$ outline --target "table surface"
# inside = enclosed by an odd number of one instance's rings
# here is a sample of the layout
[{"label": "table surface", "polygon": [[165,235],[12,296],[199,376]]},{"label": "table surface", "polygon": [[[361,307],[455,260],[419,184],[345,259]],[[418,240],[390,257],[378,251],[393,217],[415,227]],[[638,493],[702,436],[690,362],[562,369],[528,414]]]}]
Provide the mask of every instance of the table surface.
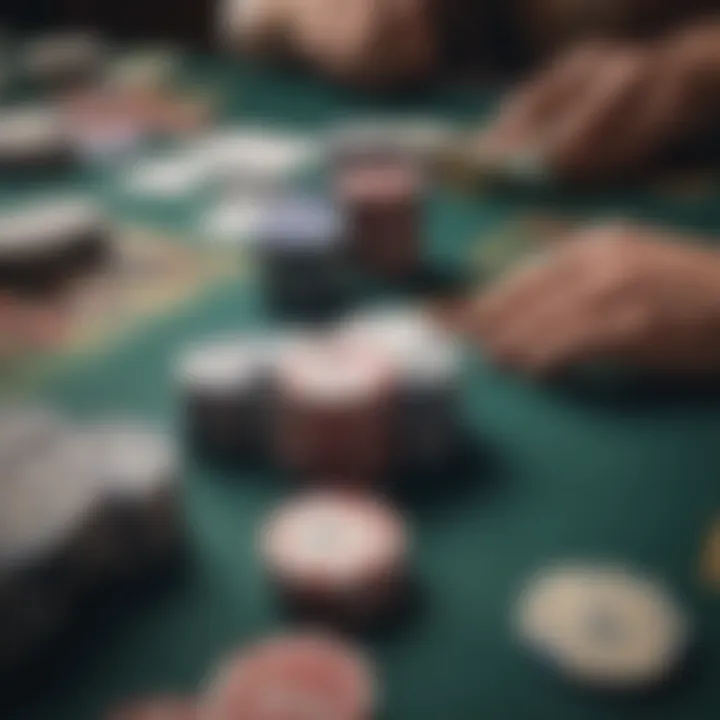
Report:
[{"label": "table surface", "polygon": [[[693,720],[718,717],[720,702],[720,608],[718,595],[702,585],[697,568],[703,537],[719,507],[720,392],[645,380],[586,379],[580,382],[537,385],[492,369],[478,353],[468,374],[462,403],[478,456],[441,481],[403,488],[402,502],[415,536],[415,560],[421,588],[418,610],[398,626],[361,639],[378,665],[383,687],[382,720],[494,720],[635,718]],[[189,457],[184,487],[191,539],[189,566],[183,576],[168,584],[128,593],[92,613],[52,654],[3,715],[6,719],[97,720],[106,708],[129,696],[196,691],[217,659],[242,643],[289,626],[274,601],[254,552],[254,537],[262,520],[287,490],[281,477],[214,468]],[[523,655],[510,634],[510,612],[522,585],[537,568],[564,559],[618,560],[645,569],[668,583],[695,618],[702,650],[700,660],[683,681],[650,698],[596,698],[564,684]],[[187,304],[123,334],[111,347],[50,372],[31,392],[58,403],[79,418],[132,413],[176,428],[178,413],[169,371],[178,348],[204,334],[266,323],[251,270],[214,284]],[[630,214],[687,229],[720,232],[720,184],[699,196],[657,195],[637,189],[589,196],[568,192],[531,196],[516,193],[471,199],[437,192],[428,211],[428,252],[436,266],[455,270],[465,264],[473,248],[509,220],[539,212],[587,217]],[[198,56],[186,68],[192,81],[225,94],[227,117],[308,129],[361,112],[423,113],[463,121],[478,117],[492,95],[453,88],[434,92],[421,99],[371,102],[317,81]],[[187,208],[149,208],[115,197],[118,214],[183,234]],[[61,185],[104,191],[91,171],[64,178]],[[30,190],[5,183],[0,198]]]}]

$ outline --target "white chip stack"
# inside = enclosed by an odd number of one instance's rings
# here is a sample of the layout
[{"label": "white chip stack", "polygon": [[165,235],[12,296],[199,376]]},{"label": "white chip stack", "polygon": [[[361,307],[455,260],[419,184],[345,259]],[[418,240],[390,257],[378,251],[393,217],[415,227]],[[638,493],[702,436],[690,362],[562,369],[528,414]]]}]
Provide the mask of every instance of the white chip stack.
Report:
[{"label": "white chip stack", "polygon": [[463,353],[456,340],[436,325],[422,309],[397,306],[376,308],[359,313],[349,318],[342,332],[360,344],[379,348],[389,354],[397,370],[397,389],[393,453],[399,470],[415,472],[426,470],[436,470],[446,466],[458,449],[460,438],[460,408],[459,385],[462,378]]},{"label": "white chip stack", "polygon": [[0,112],[0,170],[9,171],[29,167],[40,167],[53,166],[67,162],[73,158],[73,148],[70,132],[61,114],[49,107],[29,105],[15,107]]},{"label": "white chip stack", "polygon": [[82,454],[74,434],[69,431],[29,447],[24,457],[4,467],[0,485],[0,667],[9,667],[24,663],[33,652],[43,647],[63,626],[69,617],[79,593],[73,566],[73,547],[80,528],[92,516],[97,498],[92,478],[86,471]]},{"label": "white chip stack", "polygon": [[0,215],[0,284],[4,285],[28,287],[42,287],[66,280],[81,272],[95,269],[110,257],[111,249],[111,229],[99,208],[88,199],[76,197],[43,198]]},{"label": "white chip stack", "polygon": [[177,449],[171,438],[151,425],[120,420],[103,422],[84,433],[83,440],[88,469],[95,484],[99,508],[92,521],[85,526],[79,548],[79,564],[84,577],[92,584],[97,580],[141,577],[178,557],[184,545],[184,524],[180,493],[180,461]]}]

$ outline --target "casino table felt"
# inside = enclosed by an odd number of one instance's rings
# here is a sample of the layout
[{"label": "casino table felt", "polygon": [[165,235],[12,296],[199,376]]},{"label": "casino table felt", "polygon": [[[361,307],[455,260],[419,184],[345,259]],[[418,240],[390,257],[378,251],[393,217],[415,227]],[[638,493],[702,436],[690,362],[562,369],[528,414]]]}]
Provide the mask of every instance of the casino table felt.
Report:
[{"label": "casino table felt", "polygon": [[[382,720],[521,720],[544,717],[565,720],[644,718],[659,720],[716,718],[720,697],[720,597],[698,581],[697,569],[704,536],[720,505],[717,439],[720,432],[720,393],[711,388],[605,386],[599,389],[569,384],[537,385],[491,368],[479,352],[463,388],[463,413],[470,429],[471,452],[447,477],[397,489],[417,542],[418,607],[396,626],[362,640],[380,670],[383,688]],[[189,559],[182,575],[150,587],[129,590],[95,607],[36,670],[0,692],[6,720],[93,720],[128,698],[166,693],[194,694],[215,662],[239,645],[288,626],[256,557],[253,542],[262,520],[286,495],[285,480],[267,472],[210,466],[190,456],[183,488],[191,535]],[[641,566],[669,583],[696,620],[704,652],[698,670],[660,696],[632,700],[590,697],[551,679],[514,644],[508,615],[528,575],[547,562],[585,557],[618,560]],[[182,347],[206,335],[266,325],[269,321],[259,296],[257,278],[239,250],[230,264],[243,272],[207,276],[198,291],[163,304],[150,302],[129,322],[57,362],[49,361],[30,379],[14,387],[20,395],[55,403],[77,418],[134,414],[172,429],[179,424],[172,365]],[[557,217],[629,214],[682,228],[720,233],[717,198],[660,200],[641,190],[583,197],[569,192],[542,199],[505,195],[470,198],[439,189],[429,201],[426,247],[433,266],[448,272],[462,271],[478,248],[514,219],[543,212]],[[365,108],[364,100],[311,79],[195,55],[184,63],[187,85],[210,86],[224,94],[227,120],[277,123],[310,132]],[[200,258],[212,252],[193,231],[205,199],[162,206],[114,193],[107,167],[48,178],[45,185],[101,192],[118,218],[171,239]],[[438,91],[420,99],[388,104],[384,110],[395,114],[420,113],[464,121],[476,116],[490,98],[466,96],[462,91]],[[4,182],[0,198],[9,200],[34,189]]]}]

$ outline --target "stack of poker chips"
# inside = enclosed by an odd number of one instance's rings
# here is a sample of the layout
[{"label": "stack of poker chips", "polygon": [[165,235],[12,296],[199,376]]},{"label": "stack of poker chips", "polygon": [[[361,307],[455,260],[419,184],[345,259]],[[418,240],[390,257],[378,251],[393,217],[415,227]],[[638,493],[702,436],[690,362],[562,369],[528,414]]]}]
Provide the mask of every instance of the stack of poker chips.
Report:
[{"label": "stack of poker chips", "polygon": [[94,486],[97,501],[95,512],[79,530],[75,553],[77,566],[83,577],[89,579],[91,586],[146,577],[154,569],[173,564],[181,556],[184,545],[184,524],[182,502],[180,494],[180,465],[176,446],[166,434],[151,425],[122,419],[102,421],[84,432],[82,438],[85,464]]},{"label": "stack of poker chips", "polygon": [[287,195],[279,198],[271,205],[258,233],[258,251],[260,255],[265,296],[271,309],[284,317],[296,320],[324,319],[336,315],[346,307],[350,290],[347,260],[344,250],[343,225],[339,214],[332,204],[320,197],[305,195]]},{"label": "stack of poker chips", "polygon": [[104,266],[112,254],[112,228],[100,209],[93,203],[79,197],[64,197],[33,202],[0,215],[0,286],[11,289],[32,290],[52,288],[60,283]]},{"label": "stack of poker chips", "polygon": [[[285,607],[336,624],[365,625],[388,617],[388,612],[404,606],[410,574],[409,534],[400,515],[385,496],[395,475],[406,473],[408,477],[449,468],[459,446],[460,431],[458,391],[463,372],[462,353],[451,338],[422,309],[391,305],[358,312],[334,325],[310,332],[294,330],[274,337],[249,333],[224,349],[213,339],[190,347],[180,363],[180,394],[192,438],[204,438],[199,447],[207,459],[226,458],[223,448],[246,448],[246,460],[256,456],[252,448],[268,448],[275,467],[291,478],[299,492],[267,520],[258,542],[258,553]],[[198,383],[203,356],[207,358],[205,383]],[[210,358],[218,349],[222,351],[217,363]],[[253,441],[246,440],[249,427],[253,430]]]},{"label": "stack of poker chips", "polygon": [[62,167],[71,163],[76,157],[75,147],[69,127],[61,113],[50,107],[39,105],[21,105],[0,111],[0,172],[7,174],[13,173],[19,170]]},{"label": "stack of poker chips", "polygon": [[264,525],[259,540],[259,550],[273,584],[290,607],[309,616],[333,621],[343,626],[363,624],[387,616],[405,596],[409,578],[409,532],[401,515],[386,501],[370,493],[340,489],[321,489],[301,494],[289,500],[271,515]]},{"label": "stack of poker chips", "polygon": [[334,192],[346,220],[350,256],[361,266],[382,276],[393,278],[406,278],[415,274],[421,265],[423,212],[426,189],[424,175],[418,163],[409,156],[399,152],[372,152],[348,157],[336,167],[334,178]]},{"label": "stack of poker chips", "polygon": [[463,374],[464,355],[460,343],[435,322],[420,308],[401,306],[375,308],[355,313],[343,325],[342,332],[358,344],[380,348],[390,356],[396,369],[396,382],[393,427],[393,469],[401,474],[441,470],[450,464],[459,451],[461,439],[459,390]]},{"label": "stack of poker chips", "polygon": [[364,482],[384,475],[389,467],[390,447],[390,426],[393,402],[394,370],[387,355],[380,349],[353,343],[343,337],[331,334],[327,337],[291,344],[278,362],[277,377],[277,409],[274,427],[276,451],[281,467],[306,476],[341,477],[348,481],[358,478]]},{"label": "stack of poker chips", "polygon": [[273,340],[269,337],[237,335],[217,337],[189,348],[182,357],[176,372],[177,381],[184,395],[184,415],[187,434],[193,446],[218,457],[254,460],[266,457],[269,444],[269,420],[274,354]]},{"label": "stack of poker chips", "polygon": [[332,326],[310,332],[278,331],[276,335],[249,332],[244,335],[213,337],[192,344],[179,358],[176,375],[185,424],[193,443],[209,457],[232,456],[243,460],[267,455],[268,448],[278,465],[302,477],[342,477],[347,485],[358,477],[360,484],[380,482],[396,469],[417,470],[447,467],[459,446],[460,430],[459,386],[463,372],[463,353],[458,343],[423,310],[392,305],[354,313]]},{"label": "stack of poker chips", "polygon": [[0,485],[0,672],[8,672],[26,664],[68,626],[76,622],[83,602],[100,590],[120,582],[147,577],[176,559],[183,545],[184,521],[178,493],[179,467],[174,446],[164,434],[137,422],[81,426],[44,407],[6,406],[0,413],[0,466],[3,475]]}]

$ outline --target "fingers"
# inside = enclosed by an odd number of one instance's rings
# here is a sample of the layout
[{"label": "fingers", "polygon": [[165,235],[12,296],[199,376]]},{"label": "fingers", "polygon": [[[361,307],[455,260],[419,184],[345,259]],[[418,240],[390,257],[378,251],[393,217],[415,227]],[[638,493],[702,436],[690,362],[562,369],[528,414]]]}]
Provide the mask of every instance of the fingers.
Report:
[{"label": "fingers", "polygon": [[682,106],[689,104],[681,70],[668,65],[668,56],[655,46],[596,45],[573,53],[524,86],[506,102],[494,124],[481,138],[480,149],[488,158],[500,161],[531,152],[550,174],[566,179],[581,180],[595,179],[613,170],[638,166],[665,148],[673,134],[682,134],[688,130],[677,126],[686,113]]},{"label": "fingers", "polygon": [[575,99],[587,81],[588,77],[606,52],[606,45],[593,45],[582,48],[559,60],[548,69],[530,80],[504,102],[496,119],[485,135],[486,147],[494,146],[499,152],[512,152],[520,148],[536,142],[543,129]]},{"label": "fingers", "polygon": [[563,176],[580,177],[599,171],[607,164],[608,153],[614,154],[614,147],[622,143],[625,137],[637,135],[635,131],[644,115],[642,104],[645,100],[643,89],[650,76],[652,69],[644,52],[628,52],[614,55],[596,70],[592,81],[578,101],[575,108],[568,110],[553,126],[545,140],[544,153],[550,165]]},{"label": "fingers", "polygon": [[548,373],[593,356],[602,356],[618,351],[640,325],[635,304],[627,301],[626,283],[622,271],[622,252],[616,249],[623,234],[618,230],[599,229],[589,231],[539,261],[524,267],[503,280],[476,303],[466,324],[495,362],[531,373]]}]

